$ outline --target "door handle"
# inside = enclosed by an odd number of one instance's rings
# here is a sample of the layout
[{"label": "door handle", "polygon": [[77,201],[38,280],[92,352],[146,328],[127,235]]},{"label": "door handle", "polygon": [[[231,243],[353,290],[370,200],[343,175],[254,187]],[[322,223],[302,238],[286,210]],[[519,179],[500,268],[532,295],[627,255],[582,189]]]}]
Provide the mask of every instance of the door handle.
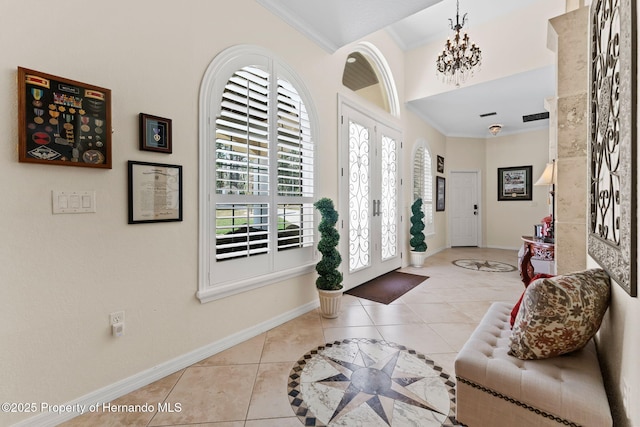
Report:
[{"label": "door handle", "polygon": [[373,216],[380,216],[381,214],[381,200],[373,200]]}]

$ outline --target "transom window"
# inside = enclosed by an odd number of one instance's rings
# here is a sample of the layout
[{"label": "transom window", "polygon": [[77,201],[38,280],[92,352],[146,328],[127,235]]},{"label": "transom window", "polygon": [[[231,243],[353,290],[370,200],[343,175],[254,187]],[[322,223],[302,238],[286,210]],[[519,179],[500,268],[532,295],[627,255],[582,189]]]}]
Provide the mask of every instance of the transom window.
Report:
[{"label": "transom window", "polygon": [[201,205],[207,206],[201,218],[201,275],[199,294],[201,300],[213,299],[267,284],[285,276],[305,273],[313,265],[315,230],[313,205],[315,189],[315,144],[313,120],[309,110],[310,101],[305,89],[293,72],[267,52],[258,48],[240,47],[227,51],[216,58],[205,75],[201,96],[206,112],[202,112],[201,142],[201,178],[205,188],[201,190]]}]

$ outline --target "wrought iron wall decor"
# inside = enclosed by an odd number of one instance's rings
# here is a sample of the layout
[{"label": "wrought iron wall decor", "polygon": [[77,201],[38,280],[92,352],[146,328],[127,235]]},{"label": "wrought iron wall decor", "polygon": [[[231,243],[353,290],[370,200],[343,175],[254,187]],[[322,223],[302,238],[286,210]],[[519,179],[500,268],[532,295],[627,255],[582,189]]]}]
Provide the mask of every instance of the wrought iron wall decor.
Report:
[{"label": "wrought iron wall decor", "polygon": [[636,179],[636,85],[635,0],[595,0],[591,5],[590,32],[590,105],[589,118],[590,122],[589,149],[589,213],[588,252],[631,296],[637,296],[637,228]]}]

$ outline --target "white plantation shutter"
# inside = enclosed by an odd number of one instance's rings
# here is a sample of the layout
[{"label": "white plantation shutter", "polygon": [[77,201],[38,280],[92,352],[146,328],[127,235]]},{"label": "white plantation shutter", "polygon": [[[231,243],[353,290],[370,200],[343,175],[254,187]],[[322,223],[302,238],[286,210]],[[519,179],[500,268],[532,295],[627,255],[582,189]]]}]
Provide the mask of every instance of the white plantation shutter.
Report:
[{"label": "white plantation shutter", "polygon": [[422,145],[416,149],[414,157],[414,199],[421,196],[423,200],[423,212],[425,215],[424,220],[425,230],[425,234],[433,233],[435,228],[434,223],[433,183],[432,158],[429,150],[426,146]]},{"label": "white plantation shutter", "polygon": [[313,195],[313,175],[314,147],[311,138],[310,124],[308,115],[300,97],[291,84],[283,80],[278,80],[277,110],[278,140],[278,195],[293,196],[303,196],[308,197]]},{"label": "white plantation shutter", "polygon": [[299,274],[311,272],[315,263],[314,244],[316,233],[314,208],[315,186],[315,142],[307,92],[287,66],[261,53],[236,57],[225,55],[219,66],[209,66],[224,78],[206,86],[207,79],[215,79],[207,74],[203,85],[210,88],[203,103],[204,116],[200,116],[207,124],[206,138],[200,142],[206,144],[201,151],[208,159],[206,175],[211,177],[203,180],[207,188],[202,201],[208,207],[202,216],[210,219],[204,226],[208,235],[207,254],[203,261],[206,271],[202,272],[198,296],[203,300],[216,299],[212,295],[227,295],[266,284],[276,277],[290,277],[293,271]]},{"label": "white plantation shutter", "polygon": [[220,115],[216,119],[216,192],[222,194],[240,194],[267,195],[269,190],[269,87],[268,74],[254,67],[245,67],[233,75],[226,85],[222,98]]}]

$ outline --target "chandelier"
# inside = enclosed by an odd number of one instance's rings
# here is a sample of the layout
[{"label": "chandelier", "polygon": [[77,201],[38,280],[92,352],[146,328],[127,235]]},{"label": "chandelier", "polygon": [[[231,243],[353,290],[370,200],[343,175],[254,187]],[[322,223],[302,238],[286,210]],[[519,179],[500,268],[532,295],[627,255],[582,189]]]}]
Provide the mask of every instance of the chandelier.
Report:
[{"label": "chandelier", "polygon": [[465,82],[467,78],[473,75],[474,67],[481,65],[481,50],[473,43],[469,44],[469,37],[466,32],[461,32],[466,20],[466,12],[462,18],[462,22],[460,22],[459,13],[459,1],[457,1],[456,21],[455,26],[452,19],[449,19],[451,29],[455,31],[453,39],[449,38],[442,53],[438,57],[436,63],[437,71],[442,74],[442,78],[445,83],[454,84],[458,87]]}]

